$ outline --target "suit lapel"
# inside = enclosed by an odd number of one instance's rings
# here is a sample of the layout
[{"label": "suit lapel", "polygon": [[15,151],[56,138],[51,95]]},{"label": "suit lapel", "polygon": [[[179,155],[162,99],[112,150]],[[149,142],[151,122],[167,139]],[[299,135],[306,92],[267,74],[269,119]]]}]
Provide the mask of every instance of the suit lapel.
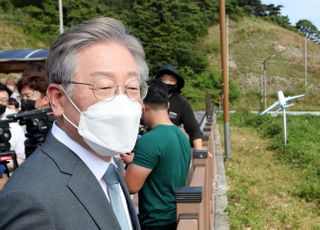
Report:
[{"label": "suit lapel", "polygon": [[83,205],[96,223],[102,230],[107,226],[111,229],[121,229],[113,212],[112,208],[98,182],[93,174],[86,172],[89,170],[80,165],[78,165],[75,169],[71,178],[68,184],[68,186]]},{"label": "suit lapel", "polygon": [[106,197],[99,183],[94,175],[82,161],[69,149],[50,134],[47,136],[47,140],[41,147],[44,152],[56,163],[61,172],[71,175],[67,186],[73,193],[88,212],[89,214],[100,229],[110,229],[121,230],[120,226]]}]

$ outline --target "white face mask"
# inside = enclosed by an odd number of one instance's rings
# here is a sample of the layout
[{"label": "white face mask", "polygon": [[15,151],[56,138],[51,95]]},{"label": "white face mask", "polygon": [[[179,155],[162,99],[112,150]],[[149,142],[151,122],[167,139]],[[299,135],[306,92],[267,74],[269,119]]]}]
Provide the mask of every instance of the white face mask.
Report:
[{"label": "white face mask", "polygon": [[138,134],[139,124],[142,111],[141,103],[130,100],[126,95],[117,95],[112,101],[101,101],[92,105],[85,111],[81,112],[67,94],[65,93],[72,104],[80,113],[80,119],[78,127],[63,114],[64,118],[73,126],[78,129],[78,133],[82,136],[83,140],[97,153],[104,156],[111,156],[132,151],[134,147]]},{"label": "white face mask", "polygon": [[10,85],[7,85],[8,89],[9,88],[13,93],[15,89],[14,86]]}]

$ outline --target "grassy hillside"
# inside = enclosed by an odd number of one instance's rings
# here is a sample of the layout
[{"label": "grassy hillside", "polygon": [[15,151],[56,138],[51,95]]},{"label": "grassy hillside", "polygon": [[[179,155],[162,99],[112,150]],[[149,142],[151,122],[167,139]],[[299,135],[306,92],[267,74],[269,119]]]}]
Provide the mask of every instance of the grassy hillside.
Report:
[{"label": "grassy hillside", "polygon": [[[231,106],[233,109],[240,108],[259,109],[260,80],[264,73],[262,61],[266,59],[267,93],[267,105],[272,104],[276,98],[276,92],[280,90],[284,91],[285,95],[294,95],[304,93],[305,89],[304,58],[304,37],[295,32],[284,29],[276,25],[254,17],[242,19],[236,22],[232,21],[229,24],[229,78],[237,83],[241,90],[241,97],[239,102]],[[319,110],[320,106],[320,74],[320,46],[308,40],[308,78],[307,97],[299,102],[296,103],[295,110]],[[218,69],[220,65],[219,36],[219,25],[209,28],[209,34],[205,42],[211,52],[209,56],[211,68]]]},{"label": "grassy hillside", "polygon": [[31,48],[29,49],[42,48],[47,48],[49,44],[46,44],[39,40],[35,38],[32,38],[24,33],[19,27],[17,24],[11,24],[1,21],[0,22],[0,50],[21,49],[26,49]]}]

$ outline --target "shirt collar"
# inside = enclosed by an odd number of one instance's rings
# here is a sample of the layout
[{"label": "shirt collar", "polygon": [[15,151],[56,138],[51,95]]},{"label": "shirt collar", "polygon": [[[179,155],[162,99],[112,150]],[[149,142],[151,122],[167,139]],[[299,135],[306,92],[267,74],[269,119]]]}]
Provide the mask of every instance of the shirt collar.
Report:
[{"label": "shirt collar", "polygon": [[51,132],[53,136],[70,149],[84,162],[97,179],[97,180],[101,180],[108,167],[110,163],[114,163],[113,159],[109,162],[107,162],[103,160],[91,152],[86,149],[78,143],[76,142],[67,135],[67,133],[56,125],[55,121],[52,126]]}]

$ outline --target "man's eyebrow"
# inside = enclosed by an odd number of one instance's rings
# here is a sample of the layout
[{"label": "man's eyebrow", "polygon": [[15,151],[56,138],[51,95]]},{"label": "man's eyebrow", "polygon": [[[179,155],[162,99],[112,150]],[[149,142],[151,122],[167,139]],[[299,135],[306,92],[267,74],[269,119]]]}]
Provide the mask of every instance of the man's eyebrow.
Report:
[{"label": "man's eyebrow", "polygon": [[141,75],[139,73],[135,72],[129,72],[128,75],[131,76],[139,77]]},{"label": "man's eyebrow", "polygon": [[91,73],[90,76],[104,76],[109,77],[107,76],[112,76],[112,72],[105,72],[101,71],[98,71]]},{"label": "man's eyebrow", "polygon": [[[90,76],[101,76],[110,77],[114,77],[115,73],[114,75],[114,72],[102,71],[98,71],[91,73]],[[139,77],[139,73],[138,73],[134,71],[129,71],[131,72],[126,73],[127,75],[131,77],[131,76],[135,77]]]}]

